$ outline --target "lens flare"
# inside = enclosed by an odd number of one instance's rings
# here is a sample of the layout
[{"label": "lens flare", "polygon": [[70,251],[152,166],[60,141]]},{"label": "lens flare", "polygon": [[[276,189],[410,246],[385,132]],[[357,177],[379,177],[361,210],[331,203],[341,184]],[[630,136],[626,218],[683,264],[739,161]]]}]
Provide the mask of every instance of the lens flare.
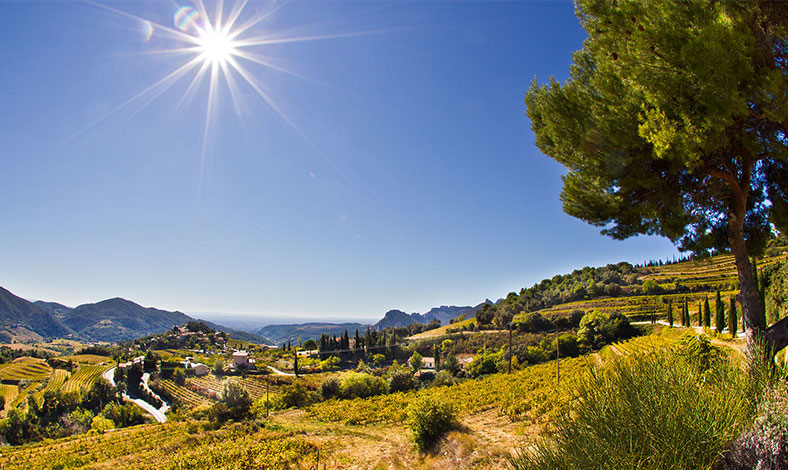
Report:
[{"label": "lens flare", "polygon": [[186,32],[196,27],[197,20],[199,19],[199,13],[192,6],[183,6],[176,11],[173,18],[174,25],[182,31]]},{"label": "lens flare", "polygon": [[142,35],[143,33],[144,41],[146,42],[150,41],[151,38],[154,30],[152,24],[147,20],[146,20],[142,22],[141,29]]}]

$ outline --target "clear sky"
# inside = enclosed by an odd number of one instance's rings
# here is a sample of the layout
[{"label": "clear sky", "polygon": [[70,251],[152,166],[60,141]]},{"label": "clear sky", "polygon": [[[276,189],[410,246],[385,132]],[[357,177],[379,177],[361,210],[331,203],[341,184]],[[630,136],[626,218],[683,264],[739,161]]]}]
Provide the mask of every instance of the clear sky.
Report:
[{"label": "clear sky", "polygon": [[[255,85],[248,84],[232,67],[236,105],[224,79],[217,79],[208,128],[206,122],[211,70],[186,93],[202,61],[182,77],[128,101],[200,53],[161,54],[172,47],[195,47],[173,37],[179,26],[192,34],[204,19],[197,9],[176,11],[193,4],[170,2],[0,2],[0,207],[4,222],[0,231],[0,285],[25,298],[56,301],[71,306],[118,296],[149,306],[186,311],[291,317],[377,319],[390,308],[423,312],[435,305],[472,305],[582,266],[671,257],[676,251],[666,239],[642,237],[620,242],[599,235],[599,229],[563,214],[559,197],[563,168],[537,151],[522,100],[532,78],[563,80],[584,37],[570,2],[332,2],[248,3],[236,24],[264,18],[237,38],[268,39],[266,44],[241,47],[269,66],[235,56]],[[227,0],[223,18],[228,19],[234,4]]]}]

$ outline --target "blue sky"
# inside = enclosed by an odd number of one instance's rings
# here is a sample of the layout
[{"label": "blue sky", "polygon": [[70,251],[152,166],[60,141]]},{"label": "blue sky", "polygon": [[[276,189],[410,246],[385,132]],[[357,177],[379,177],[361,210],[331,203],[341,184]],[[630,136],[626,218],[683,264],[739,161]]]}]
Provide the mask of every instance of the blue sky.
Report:
[{"label": "blue sky", "polygon": [[[238,86],[238,110],[221,80],[205,140],[207,80],[179,107],[192,75],[187,75],[157,96],[146,95],[117,111],[113,110],[194,56],[152,53],[175,46],[157,26],[147,41],[142,21],[84,2],[0,2],[0,90],[0,206],[5,222],[0,233],[0,285],[25,298],[57,301],[71,306],[117,296],[165,309],[303,318],[378,318],[389,308],[423,312],[433,306],[475,304],[582,266],[668,257],[677,252],[666,239],[641,237],[621,242],[601,236],[597,229],[562,213],[559,197],[563,169],[536,149],[522,99],[531,79],[566,78],[572,55],[585,36],[568,2],[294,2],[278,5],[250,3],[240,18],[273,12],[247,34],[286,37],[325,36],[329,38],[249,47],[294,74],[243,61],[255,82],[273,98],[286,120],[248,85]],[[115,2],[106,5],[173,29],[174,2]]]}]

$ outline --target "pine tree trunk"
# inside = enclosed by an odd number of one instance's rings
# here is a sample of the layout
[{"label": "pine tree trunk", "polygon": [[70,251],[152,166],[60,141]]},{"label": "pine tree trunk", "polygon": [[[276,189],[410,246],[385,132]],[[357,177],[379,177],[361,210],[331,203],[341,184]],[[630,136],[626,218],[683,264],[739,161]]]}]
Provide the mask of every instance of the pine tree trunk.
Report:
[{"label": "pine tree trunk", "polygon": [[[744,237],[743,224],[735,215],[731,214],[729,223],[730,233],[730,242],[736,265],[740,291],[739,300],[742,306],[744,322],[747,326],[746,334],[747,349],[751,350],[754,343],[764,334],[766,327],[762,313],[762,307],[760,297],[755,284],[753,269],[748,254]],[[788,323],[786,328],[784,341],[788,344]],[[773,353],[778,350],[772,348]]]}]

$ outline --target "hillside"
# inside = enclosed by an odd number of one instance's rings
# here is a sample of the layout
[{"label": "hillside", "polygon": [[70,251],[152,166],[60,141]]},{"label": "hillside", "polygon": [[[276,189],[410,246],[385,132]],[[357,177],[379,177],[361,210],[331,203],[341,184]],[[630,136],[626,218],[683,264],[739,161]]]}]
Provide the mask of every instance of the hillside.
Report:
[{"label": "hillside", "polygon": [[74,333],[49,311],[39,306],[17,296],[0,286],[0,340],[7,343],[13,338],[22,341],[38,341],[68,336]]},{"label": "hillside", "polygon": [[[19,459],[32,448],[35,462],[55,461],[59,468],[79,468],[89,461],[103,467],[169,468],[191,462],[191,469],[224,465],[226,461],[193,460],[212,448],[233,457],[232,465],[253,467],[268,463],[315,466],[320,462],[328,468],[506,468],[509,451],[527,446],[566,407],[575,383],[593,368],[604,367],[634,353],[661,351],[681,338],[704,331],[693,324],[692,328],[640,325],[636,338],[612,340],[605,347],[572,351],[567,340],[580,336],[576,325],[565,321],[583,312],[621,313],[635,321],[652,317],[664,320],[667,301],[698,300],[720,289],[724,295],[732,295],[736,286],[729,254],[707,259],[641,267],[622,264],[599,268],[586,268],[553,278],[484,308],[487,313],[512,307],[523,297],[544,302],[531,311],[516,313],[512,343],[515,360],[512,375],[507,374],[503,353],[509,332],[495,329],[479,331],[475,317],[417,335],[394,347],[380,342],[380,334],[370,330],[377,343],[368,342],[365,325],[343,323],[337,336],[347,330],[352,337],[358,325],[363,344],[392,356],[372,367],[374,375],[385,378],[394,359],[402,363],[415,351],[427,357],[441,344],[443,360],[451,356],[488,360],[492,369],[481,372],[467,361],[435,376],[426,372],[406,390],[353,399],[321,397],[321,382],[364,377],[359,357],[368,357],[369,351],[344,351],[340,371],[324,371],[320,358],[300,358],[301,377],[258,374],[235,377],[257,403],[256,412],[262,421],[265,411],[261,406],[269,391],[274,408],[264,429],[245,423],[228,424],[215,431],[205,423],[205,408],[216,403],[225,375],[188,376],[177,384],[174,377],[157,379],[157,387],[178,403],[192,425],[177,422],[128,428],[101,435],[87,434],[0,451],[0,466],[21,469],[28,463]],[[428,398],[455,405],[460,425],[442,438],[434,454],[419,455],[408,440],[407,411],[409,404]],[[20,359],[0,369],[8,378],[34,381],[25,391],[10,386],[5,393],[10,403],[23,406],[26,393],[41,394],[49,375],[48,389],[61,388],[102,367],[92,365],[100,356],[72,356],[65,359],[82,362],[76,372],[49,369],[41,360]],[[256,368],[291,371],[293,366],[291,351],[255,349]],[[707,330],[712,342],[738,356],[742,340],[716,334],[713,329]],[[763,272],[786,269],[785,254],[758,260]],[[305,335],[332,325],[315,323],[302,325],[278,325],[284,332],[295,328]],[[187,349],[154,350],[162,361],[191,354]],[[293,392],[298,384],[303,387],[295,405],[281,405],[283,397]],[[144,435],[154,436],[156,444],[167,445],[170,453],[154,453],[155,444],[147,444]],[[560,383],[555,361],[555,344],[561,340]],[[576,300],[578,282],[588,286],[585,299]],[[209,363],[218,356],[205,354],[194,358]],[[233,451],[239,445],[250,446],[253,441],[257,444],[240,453]],[[542,317],[543,323],[535,331],[534,314]],[[597,279],[602,286],[595,290],[587,281]],[[549,303],[566,294],[572,301]]]},{"label": "hillside", "polygon": [[297,342],[298,337],[303,341],[309,339],[317,339],[323,334],[331,336],[339,336],[347,332],[352,335],[356,330],[364,331],[371,325],[351,322],[343,323],[332,323],[310,322],[301,324],[288,324],[268,325],[256,331],[255,333],[268,339],[275,344],[279,345],[289,341],[293,343]]},{"label": "hillside", "polygon": [[192,320],[190,317],[180,312],[171,312],[154,308],[145,308],[133,302],[120,298],[113,298],[93,304],[86,304],[78,306],[65,314],[63,318],[63,323],[73,330],[79,337],[87,340],[116,342],[165,331],[175,325],[180,325]]}]

